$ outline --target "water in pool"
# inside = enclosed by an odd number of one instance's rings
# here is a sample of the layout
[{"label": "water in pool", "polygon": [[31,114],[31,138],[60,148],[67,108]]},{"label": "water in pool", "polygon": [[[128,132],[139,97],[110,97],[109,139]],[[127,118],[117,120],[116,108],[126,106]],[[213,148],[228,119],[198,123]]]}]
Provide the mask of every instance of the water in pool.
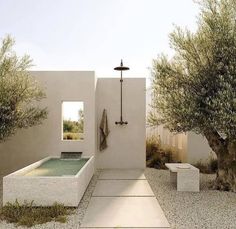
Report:
[{"label": "water in pool", "polygon": [[89,159],[88,158],[84,158],[77,160],[68,160],[70,159],[65,160],[57,158],[52,158],[45,162],[41,165],[25,174],[25,176],[61,176],[72,175],[76,175],[78,172],[84,165]]}]

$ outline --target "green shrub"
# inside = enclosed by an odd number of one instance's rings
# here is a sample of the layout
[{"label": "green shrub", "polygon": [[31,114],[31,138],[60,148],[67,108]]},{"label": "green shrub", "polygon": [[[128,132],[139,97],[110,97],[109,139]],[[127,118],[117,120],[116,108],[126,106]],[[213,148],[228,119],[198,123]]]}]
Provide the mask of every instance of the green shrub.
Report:
[{"label": "green shrub", "polygon": [[193,165],[195,166],[195,167],[199,169],[201,173],[209,173],[209,166],[205,163],[201,162],[203,161],[199,161]]},{"label": "green shrub", "polygon": [[61,216],[63,215],[59,216],[54,220],[61,223],[66,223],[67,219],[66,216]]},{"label": "green shrub", "polygon": [[63,132],[69,132],[76,133],[80,132],[83,133],[84,131],[84,126],[83,119],[78,120],[80,121],[63,120]]},{"label": "green shrub", "polygon": [[37,224],[41,224],[46,223],[52,221],[57,221],[63,223],[67,222],[67,216],[73,212],[72,208],[67,208],[60,204],[56,203],[51,206],[47,207],[41,207],[43,206],[37,207],[33,206],[33,201],[30,203],[25,202],[25,203],[21,205],[16,199],[15,203],[8,203],[0,209],[0,219],[2,220],[6,220],[6,222],[10,223],[14,223],[19,226],[20,225],[29,227],[33,226]]},{"label": "green shrub", "polygon": [[213,158],[211,158],[210,161],[209,165],[212,172],[215,173],[217,172],[218,168],[218,160]]},{"label": "green shrub", "polygon": [[169,163],[174,162],[173,157],[173,153],[171,149],[162,149],[161,147],[160,140],[158,137],[154,136],[149,136],[151,137],[147,137],[146,142],[146,163],[147,167],[151,167],[159,169],[166,169],[165,164],[165,163]]},{"label": "green shrub", "polygon": [[157,152],[160,148],[160,142],[159,138],[153,135],[148,137],[147,136],[146,143],[146,158],[147,160],[155,154],[155,152]]},{"label": "green shrub", "polygon": [[200,160],[201,161],[199,161],[195,164],[193,165],[196,167],[200,170],[201,173],[210,174],[216,173],[218,169],[218,163],[217,159],[216,159],[212,157],[206,162],[205,163]]},{"label": "green shrub", "polygon": [[63,134],[63,139],[66,140],[78,140],[79,138],[79,133],[75,133],[67,132]]}]

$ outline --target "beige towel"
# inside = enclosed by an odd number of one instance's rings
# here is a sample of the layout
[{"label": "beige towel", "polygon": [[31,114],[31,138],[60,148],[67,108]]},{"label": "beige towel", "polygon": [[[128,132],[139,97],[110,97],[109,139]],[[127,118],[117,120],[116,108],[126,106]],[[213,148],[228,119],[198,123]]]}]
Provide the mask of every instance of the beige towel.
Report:
[{"label": "beige towel", "polygon": [[100,151],[105,150],[103,149],[107,148],[107,136],[109,135],[108,122],[107,117],[107,113],[105,109],[103,111],[102,119],[100,125]]}]

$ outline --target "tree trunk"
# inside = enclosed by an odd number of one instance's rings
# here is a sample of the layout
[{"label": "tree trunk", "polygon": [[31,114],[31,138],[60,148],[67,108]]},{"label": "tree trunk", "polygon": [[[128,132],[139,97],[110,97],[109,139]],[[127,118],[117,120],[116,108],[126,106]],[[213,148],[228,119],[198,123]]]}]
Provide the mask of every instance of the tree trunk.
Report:
[{"label": "tree trunk", "polygon": [[212,130],[208,130],[204,132],[204,134],[207,139],[210,146],[215,153],[216,153],[218,162],[218,167],[217,176],[213,186],[214,186],[215,189],[227,191],[231,191],[236,192],[236,140],[234,139],[223,139],[216,131]]}]

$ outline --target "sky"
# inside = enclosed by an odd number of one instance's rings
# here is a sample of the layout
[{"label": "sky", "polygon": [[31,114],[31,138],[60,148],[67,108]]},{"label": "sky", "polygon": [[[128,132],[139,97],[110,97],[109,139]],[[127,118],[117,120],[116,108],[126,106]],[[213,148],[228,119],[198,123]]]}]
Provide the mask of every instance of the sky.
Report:
[{"label": "sky", "polygon": [[65,120],[78,121],[80,117],[79,115],[79,111],[82,110],[82,111],[84,110],[84,106],[83,102],[75,101],[65,101],[62,103],[62,107],[63,113],[62,112],[63,118],[63,120]]},{"label": "sky", "polygon": [[197,16],[199,12],[199,6],[191,0],[0,0],[0,38],[2,39],[6,34],[10,34],[16,40],[15,50],[18,55],[29,54],[33,60],[34,65],[33,70],[88,70],[95,71],[97,77],[119,77],[119,72],[116,72],[112,69],[120,64],[120,59],[123,59],[124,65],[129,66],[131,70],[124,73],[124,77],[143,77],[150,78],[150,69],[152,65],[152,60],[162,53],[172,56],[174,52],[170,49],[168,35],[174,28],[174,24],[179,26],[186,27],[194,31],[196,27]]}]

